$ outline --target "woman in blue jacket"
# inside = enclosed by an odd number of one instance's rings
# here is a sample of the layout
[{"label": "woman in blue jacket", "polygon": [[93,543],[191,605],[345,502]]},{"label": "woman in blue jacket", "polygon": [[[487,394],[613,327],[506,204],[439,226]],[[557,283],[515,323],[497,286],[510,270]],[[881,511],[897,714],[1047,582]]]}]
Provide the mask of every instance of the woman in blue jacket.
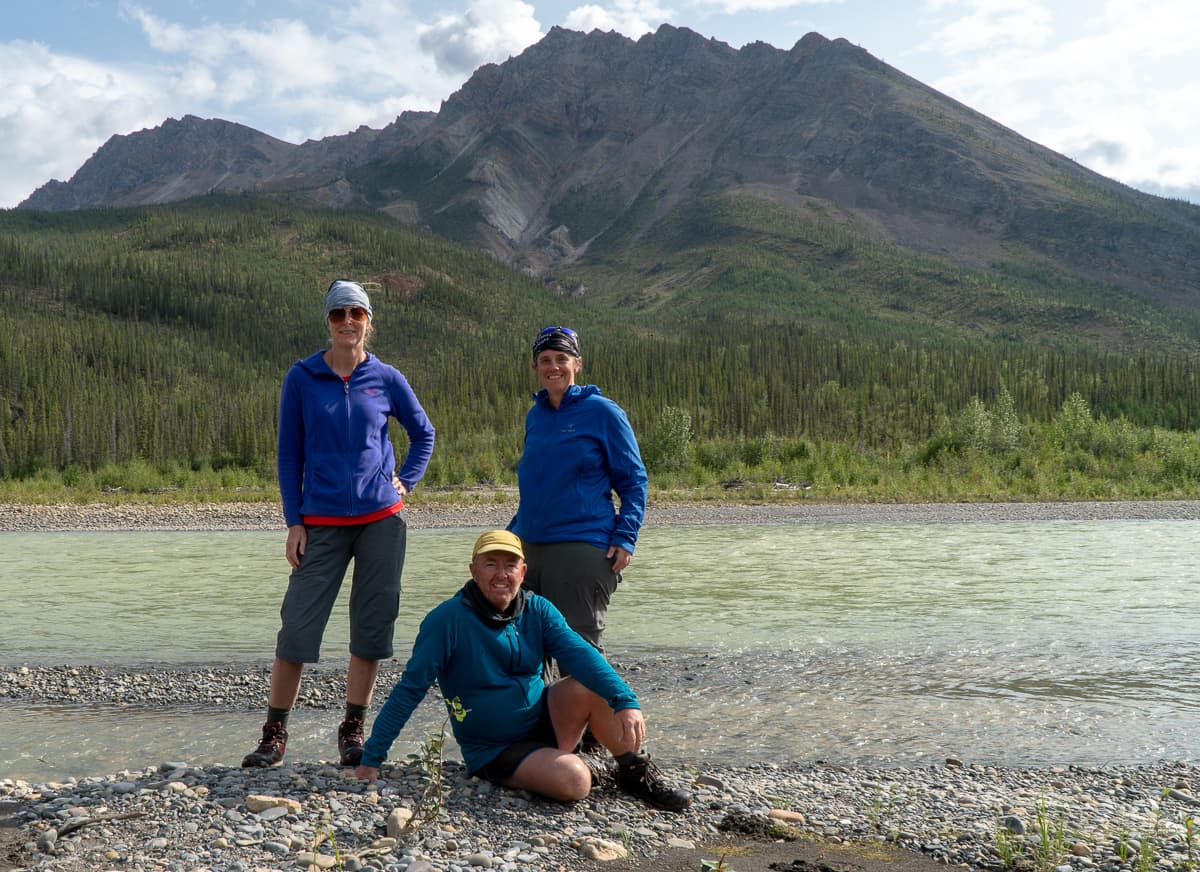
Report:
[{"label": "woman in blue jacket", "polygon": [[[286,751],[288,716],[298,697],[304,663],[318,662],[323,633],[350,561],[354,561],[350,614],[350,660],[347,677],[345,717],[337,732],[340,763],[357,766],[362,752],[364,715],[370,704],[380,660],[393,656],[393,629],[398,612],[406,539],[403,499],[423,476],[434,445],[434,430],[403,374],[365,350],[373,331],[373,313],[366,291],[355,281],[335,280],[326,292],[324,308],[330,346],[294,364],[285,376],[280,401],[277,467],[283,510],[288,530],[285,552],[292,571],[283,601],[265,723],[259,747],[243,759],[243,767],[277,766]],[[408,433],[409,449],[398,473],[388,433],[388,418],[396,418]]]},{"label": "woman in blue jacket", "polygon": [[[575,384],[583,363],[578,334],[567,327],[553,326],[542,329],[533,343],[533,366],[541,386],[526,417],[524,451],[518,467],[519,507],[509,527],[523,541],[528,569],[526,587],[550,600],[562,613],[571,627],[601,651],[609,601],[633,555],[644,513],[647,493],[647,476],[634,433],[623,410],[592,385]],[[614,492],[619,499],[619,508],[613,504]]]}]

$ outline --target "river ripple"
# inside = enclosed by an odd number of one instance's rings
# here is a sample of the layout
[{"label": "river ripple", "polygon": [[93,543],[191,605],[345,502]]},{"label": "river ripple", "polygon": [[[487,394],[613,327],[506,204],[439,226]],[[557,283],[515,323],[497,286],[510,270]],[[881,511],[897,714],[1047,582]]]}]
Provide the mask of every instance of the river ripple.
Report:
[{"label": "river ripple", "polygon": [[[649,528],[614,600],[608,645],[647,706],[657,754],[735,765],[768,759],[907,764],[951,756],[1019,766],[1071,762],[1137,763],[1179,758],[1200,744],[1200,557],[1194,547],[1200,523],[1181,519],[903,524],[708,525]],[[140,533],[0,533],[0,595],[4,600],[0,663],[145,665],[233,663],[253,672],[269,661],[285,577],[279,532]],[[108,771],[116,760],[189,756],[197,762],[231,762],[252,745],[258,717],[252,701],[236,712],[191,703],[186,719],[150,706],[0,704],[0,775],[45,769],[39,755],[71,775]],[[466,552],[477,529],[412,530],[397,650],[406,651],[421,615],[465,581]],[[330,713],[308,708],[297,713],[297,752],[327,756]],[[340,607],[326,637],[325,656],[335,667],[346,645],[345,617]],[[439,720],[435,705],[413,726],[416,741]],[[62,750],[83,747],[76,760]]]}]

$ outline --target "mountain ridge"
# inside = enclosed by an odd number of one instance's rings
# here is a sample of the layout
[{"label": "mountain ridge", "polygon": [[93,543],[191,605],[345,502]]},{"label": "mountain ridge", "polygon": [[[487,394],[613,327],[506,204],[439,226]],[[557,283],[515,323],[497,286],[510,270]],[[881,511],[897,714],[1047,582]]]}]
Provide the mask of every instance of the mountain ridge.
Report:
[{"label": "mountain ridge", "polygon": [[[788,51],[757,42],[737,49],[682,28],[665,25],[635,41],[615,33],[582,33],[557,27],[513,59],[481,67],[433,113],[406,113],[382,130],[365,129],[293,146],[231,122],[186,117],[147,131],[112,138],[67,182],[48,182],[18,207],[51,210],[160,203],[216,191],[258,191],[332,207],[368,207],[487,252],[528,273],[588,284],[600,270],[627,273],[630,263],[668,259],[655,248],[665,228],[691,214],[718,214],[702,204],[740,196],[850,227],[867,239],[986,272],[1005,261],[1111,287],[1171,311],[1200,312],[1200,207],[1147,195],[1088,170],[895,69],[847,40],[808,33]],[[714,238],[740,229],[713,226]],[[749,233],[747,245],[762,244],[763,237]],[[689,240],[672,237],[677,250]]]}]

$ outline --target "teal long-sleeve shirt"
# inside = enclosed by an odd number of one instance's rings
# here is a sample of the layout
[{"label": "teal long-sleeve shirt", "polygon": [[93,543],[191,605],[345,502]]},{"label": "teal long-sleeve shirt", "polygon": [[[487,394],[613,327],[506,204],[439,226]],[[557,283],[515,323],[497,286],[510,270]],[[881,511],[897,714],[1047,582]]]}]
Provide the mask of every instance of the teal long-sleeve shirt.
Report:
[{"label": "teal long-sleeve shirt", "polygon": [[489,763],[509,745],[526,738],[540,718],[543,691],[542,663],[547,655],[555,657],[572,676],[603,698],[614,711],[640,707],[636,695],[596,650],[568,626],[559,611],[545,598],[528,592],[525,607],[514,620],[499,627],[488,626],[459,592],[433,609],[422,622],[408,663],[377,717],[363,751],[362,763],[377,768],[386,758],[393,742],[436,680],[450,716],[451,727],[469,771],[474,772]]}]

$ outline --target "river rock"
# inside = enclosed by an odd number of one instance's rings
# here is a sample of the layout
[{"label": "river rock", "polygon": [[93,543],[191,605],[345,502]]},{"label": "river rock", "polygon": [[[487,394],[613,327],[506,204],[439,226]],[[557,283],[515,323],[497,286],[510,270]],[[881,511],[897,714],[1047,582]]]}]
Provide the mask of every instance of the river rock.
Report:
[{"label": "river rock", "polygon": [[386,830],[388,837],[395,839],[400,835],[409,824],[413,817],[413,810],[403,807],[396,807],[389,814],[386,821]]},{"label": "river rock", "polygon": [[246,797],[245,802],[246,807],[252,812],[259,813],[272,808],[282,808],[291,813],[297,814],[301,813],[301,804],[293,799],[263,795],[251,795]]},{"label": "river rock", "polygon": [[628,852],[623,845],[602,839],[594,838],[587,838],[581,842],[578,849],[581,855],[588,859],[600,862],[608,862],[628,857]]}]

